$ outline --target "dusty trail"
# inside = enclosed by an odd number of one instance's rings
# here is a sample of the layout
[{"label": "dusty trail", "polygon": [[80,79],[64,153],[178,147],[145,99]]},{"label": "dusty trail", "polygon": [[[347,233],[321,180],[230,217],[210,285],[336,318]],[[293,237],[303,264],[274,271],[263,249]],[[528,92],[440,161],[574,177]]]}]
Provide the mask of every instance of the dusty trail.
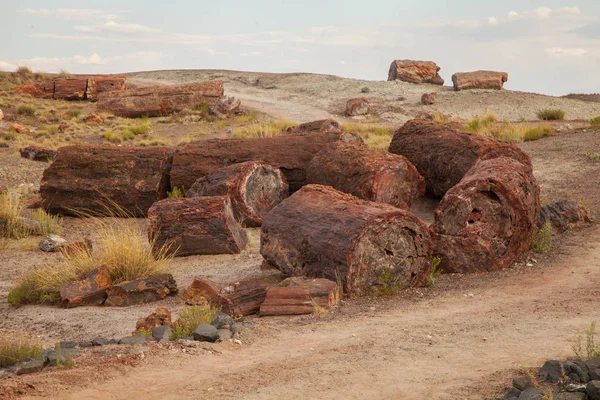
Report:
[{"label": "dusty trail", "polygon": [[[174,357],[153,360],[117,379],[69,392],[64,399],[113,399],[151,397],[166,399],[227,397],[238,399],[460,399],[491,399],[512,368],[535,365],[550,357],[570,356],[570,340],[576,330],[598,317],[597,298],[599,291],[596,282],[600,281],[600,245],[598,228],[591,228],[581,235],[597,238],[584,246],[578,244],[580,237],[571,237],[553,266],[540,270],[517,274],[492,284],[482,279],[474,284],[468,293],[461,289],[454,289],[438,297],[413,303],[401,302],[395,309],[380,313],[374,311],[371,316],[291,328],[268,338],[264,337],[250,347],[237,351],[230,349],[218,356],[205,356],[184,360]],[[469,385],[477,385],[477,395],[470,395]],[[500,377],[492,377],[500,371]]]}]

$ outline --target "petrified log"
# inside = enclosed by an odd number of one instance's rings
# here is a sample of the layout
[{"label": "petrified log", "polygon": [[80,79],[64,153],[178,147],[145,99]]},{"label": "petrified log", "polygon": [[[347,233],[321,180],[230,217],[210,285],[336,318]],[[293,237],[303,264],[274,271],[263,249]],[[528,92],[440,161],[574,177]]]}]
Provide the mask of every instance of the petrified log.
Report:
[{"label": "petrified log", "polygon": [[32,96],[37,98],[52,99],[54,96],[54,81],[43,81],[41,82],[35,82],[21,86],[15,89],[13,93],[20,93]]},{"label": "petrified log", "polygon": [[132,89],[121,91],[101,93],[98,97],[97,110],[111,113],[117,116],[131,118],[135,118],[144,116],[151,117],[166,116],[188,108],[192,109],[203,103],[211,104],[215,100],[222,98],[223,94],[223,81],[206,81],[201,82],[162,86],[155,86]]},{"label": "petrified log", "polygon": [[167,191],[170,190],[169,173],[174,149],[163,147],[120,147],[77,145],[59,148],[54,162],[44,172],[40,186],[42,205],[47,212],[73,215],[77,215],[77,210],[87,210],[95,212],[104,212],[114,204],[131,215],[140,217],[146,216],[148,210],[153,203],[166,196]]},{"label": "petrified log", "polygon": [[363,142],[359,137],[348,133],[324,133],[322,134],[300,135],[285,135],[268,138],[236,139],[217,139],[205,140],[191,143],[181,148],[174,157],[171,173],[171,186],[176,187],[190,188],[197,179],[225,166],[248,161],[261,161],[281,170],[288,181],[290,192],[296,191],[306,183],[306,170],[311,160],[326,144],[338,141],[357,142]]},{"label": "petrified log", "polygon": [[427,61],[403,60],[394,60],[389,68],[388,81],[399,80],[406,82],[418,84],[427,83],[443,85],[444,81],[438,73],[440,69],[435,62]]},{"label": "petrified log", "polygon": [[456,185],[479,160],[484,160],[502,156],[513,158],[527,166],[531,169],[531,161],[529,156],[513,144],[467,132],[461,124],[455,123],[440,124],[434,121],[422,119],[413,119],[404,124],[394,135],[389,148],[389,152],[405,156],[414,165],[425,180],[427,193],[436,197],[441,197],[451,188]]},{"label": "petrified log", "polygon": [[305,123],[301,124],[297,126],[288,128],[283,132],[286,134],[292,134],[321,133],[341,133],[340,125],[338,121],[331,119],[327,119],[323,120],[318,120]]},{"label": "petrified log", "polygon": [[108,291],[108,296],[105,303],[106,306],[114,306],[121,307],[144,303],[148,303],[161,300],[170,295],[175,295],[178,291],[176,282],[171,274],[164,274],[142,279],[122,283],[111,287]]},{"label": "petrified log", "polygon": [[354,98],[350,99],[346,102],[345,111],[346,116],[352,116],[365,115],[369,114],[371,110],[368,98],[360,97],[362,98]]},{"label": "petrified log", "polygon": [[342,280],[346,293],[369,292],[372,288],[392,281],[402,285],[414,285],[422,283],[431,268],[433,246],[426,225],[412,214],[387,204],[368,202],[321,185],[307,185],[274,208],[263,220],[261,235],[261,253],[268,264],[278,269],[286,276],[305,276],[313,278],[325,278],[335,281]]},{"label": "petrified log", "polygon": [[107,267],[103,266],[91,271],[85,280],[73,282],[69,282],[62,285],[60,289],[61,303],[64,308],[71,308],[80,306],[99,305],[103,304],[107,296],[107,289],[111,286],[112,281]]},{"label": "petrified log", "polygon": [[87,87],[87,79],[74,78],[72,79],[56,79],[54,82],[54,99],[73,100],[81,100],[85,99]]},{"label": "petrified log", "polygon": [[307,183],[326,185],[365,200],[389,204],[409,211],[413,201],[425,193],[425,181],[414,166],[405,157],[379,150],[371,149],[366,146],[340,142],[330,144],[315,156],[311,162],[307,171]]},{"label": "petrified log", "polygon": [[295,315],[310,314],[314,312],[316,306],[328,309],[336,305],[339,300],[337,284],[327,279],[307,279],[303,277],[294,277],[284,280],[279,287],[269,288],[265,301],[260,305],[260,313],[262,316]]},{"label": "petrified log", "polygon": [[36,146],[30,146],[19,149],[21,157],[29,159],[35,161],[41,161],[46,162],[51,161],[55,158],[56,154],[55,150],[48,149]]},{"label": "petrified log", "polygon": [[563,232],[574,226],[584,223],[591,223],[587,210],[575,200],[564,199],[547,205],[542,208],[539,215],[537,225],[540,229],[547,221],[551,222],[553,226]]},{"label": "petrified log", "polygon": [[265,163],[253,161],[243,163],[234,164],[215,171],[197,180],[186,193],[186,197],[221,196],[227,196],[231,198],[234,216],[243,226],[256,227],[261,225],[263,216],[288,196],[289,188],[286,180],[281,171]]},{"label": "petrified log", "polygon": [[471,89],[491,89],[500,90],[503,88],[503,84],[508,81],[508,73],[504,72],[486,71],[474,71],[472,72],[463,72],[455,73],[452,77],[455,92],[456,91]]},{"label": "petrified log", "polygon": [[441,258],[440,266],[444,272],[477,272],[497,270],[508,267],[529,248],[533,239],[540,207],[539,196],[540,189],[530,168],[513,159],[505,157],[500,157],[481,161],[474,166],[457,185],[447,192],[434,213],[434,222],[430,229],[435,248],[434,253]]},{"label": "petrified log", "polygon": [[212,197],[201,197],[170,199],[165,199],[157,202],[148,210],[148,236],[155,252],[160,252],[162,248],[168,253],[180,256],[218,254],[233,254],[240,253],[245,247],[247,243],[247,237],[246,233],[236,220],[234,216],[230,198],[226,196],[214,196]]},{"label": "petrified log", "polygon": [[107,92],[124,91],[126,87],[126,78],[122,76],[100,76],[96,77],[88,78],[87,82],[86,99],[93,101],[97,101],[100,94]]},{"label": "petrified log", "polygon": [[262,276],[254,276],[227,284],[221,284],[204,279],[199,278],[195,278],[191,285],[184,291],[183,299],[186,304],[195,305],[207,303],[230,315],[250,315],[258,312],[262,303],[265,300],[269,286],[276,284],[271,280]]},{"label": "petrified log", "polygon": [[172,315],[170,311],[165,307],[158,307],[155,311],[146,317],[138,319],[136,326],[136,333],[140,333],[142,329],[146,332],[151,332],[153,328],[165,325],[172,326]]},{"label": "petrified log", "polygon": [[437,93],[435,92],[431,92],[433,93],[424,93],[421,98],[421,103],[424,105],[432,105],[436,102],[435,101]]}]

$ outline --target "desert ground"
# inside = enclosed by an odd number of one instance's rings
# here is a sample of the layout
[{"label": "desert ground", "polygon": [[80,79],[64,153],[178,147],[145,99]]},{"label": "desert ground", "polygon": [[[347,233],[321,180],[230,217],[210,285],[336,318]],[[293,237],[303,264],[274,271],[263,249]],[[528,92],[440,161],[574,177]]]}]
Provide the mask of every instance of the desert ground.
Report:
[{"label": "desert ground", "polygon": [[[537,368],[547,359],[572,357],[571,344],[577,333],[599,317],[597,302],[600,273],[600,231],[595,223],[554,236],[552,249],[546,255],[528,253],[512,267],[503,271],[471,275],[443,274],[434,287],[405,289],[392,298],[365,297],[348,299],[324,316],[247,318],[253,327],[238,343],[220,343],[185,352],[177,346],[145,345],[143,357],[124,355],[104,363],[102,351],[122,352],[117,349],[86,349],[76,358],[74,369],[53,369],[0,381],[0,398],[114,399],[150,396],[167,399],[228,397],[238,399],[496,399],[522,369]],[[537,124],[536,111],[556,107],[566,112],[566,120],[551,123],[555,135],[518,144],[532,158],[535,177],[540,185],[542,202],[574,197],[595,216],[600,209],[600,162],[587,156],[600,150],[600,129],[590,126],[589,119],[600,115],[600,103],[510,91],[478,90],[455,92],[449,87],[382,81],[363,81],[311,74],[268,74],[231,71],[149,71],[126,75],[130,86],[143,86],[223,79],[226,94],[242,100],[242,107],[258,121],[281,120],[298,123],[331,117],[350,127],[377,125],[393,131],[409,119],[426,114],[439,114],[465,123],[492,110],[502,122]],[[58,255],[38,251],[39,236],[20,240],[6,240],[0,248],[0,332],[25,331],[47,346],[62,340],[87,340],[97,336],[121,338],[134,330],[136,321],[162,304],[176,313],[184,306],[180,297],[171,297],[162,302],[124,308],[82,307],[68,310],[53,306],[31,305],[15,308],[6,303],[7,295],[20,275],[30,269],[56,262]],[[0,109],[43,134],[6,140],[7,147],[0,147],[0,184],[11,188],[38,183],[47,164],[19,158],[18,147],[39,142],[54,148],[70,143],[109,143],[107,131],[116,131],[136,122],[108,119],[102,127],[89,127],[74,120],[65,121],[73,126],[71,133],[43,133],[45,121],[14,114],[18,103],[34,104],[39,110],[79,108],[83,116],[95,111],[94,103],[73,103],[33,100],[4,91],[0,100]],[[197,276],[225,282],[259,273],[262,260],[259,250],[260,228],[248,229],[250,244],[240,255],[194,256],[173,259],[168,268],[183,289]],[[122,139],[117,145],[139,144],[141,140],[177,145],[206,137],[225,137],[253,121],[232,120],[221,124],[203,124],[197,121],[170,122],[162,118],[149,118],[150,132],[132,140]],[[372,117],[350,118],[342,115],[347,98],[367,96],[374,110]],[[64,217],[62,235],[71,241],[88,235],[95,244],[98,239],[83,220]],[[431,223],[435,200],[423,200],[412,210],[424,220]],[[436,104],[428,106],[419,103],[422,93],[438,92]],[[131,219],[130,223],[146,229],[145,219]],[[391,136],[376,142],[382,148]]]}]

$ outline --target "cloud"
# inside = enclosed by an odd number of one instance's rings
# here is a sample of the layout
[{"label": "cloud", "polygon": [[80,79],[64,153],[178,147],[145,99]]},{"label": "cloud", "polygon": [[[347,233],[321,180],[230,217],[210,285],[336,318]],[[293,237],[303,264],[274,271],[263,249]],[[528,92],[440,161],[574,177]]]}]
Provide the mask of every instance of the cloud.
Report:
[{"label": "cloud", "polygon": [[47,17],[53,17],[67,19],[97,18],[108,19],[116,19],[119,17],[113,14],[109,14],[104,11],[95,9],[52,9],[54,10],[46,9],[36,9],[26,8],[28,9],[19,10],[18,12],[23,14]]},{"label": "cloud", "polygon": [[546,48],[545,53],[551,56],[566,57],[580,57],[585,55],[589,53],[589,51],[583,48],[567,48],[554,47],[550,48]]},{"label": "cloud", "polygon": [[108,21],[103,24],[92,26],[77,26],[74,28],[76,31],[88,33],[108,33],[132,35],[154,33],[159,33],[162,31],[159,29],[150,27],[138,24],[124,24],[118,23],[114,21]]},{"label": "cloud", "polygon": [[491,25],[497,25],[499,23],[497,18],[493,17],[489,17],[491,18],[488,18],[488,24]]}]

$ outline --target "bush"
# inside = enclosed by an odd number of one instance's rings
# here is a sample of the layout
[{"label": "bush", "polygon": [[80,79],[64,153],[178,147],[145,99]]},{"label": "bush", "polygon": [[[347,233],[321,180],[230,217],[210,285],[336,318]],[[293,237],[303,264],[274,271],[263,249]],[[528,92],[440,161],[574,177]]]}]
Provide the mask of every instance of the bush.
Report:
[{"label": "bush", "polygon": [[178,320],[172,325],[172,333],[171,340],[175,340],[183,336],[192,336],[196,328],[203,323],[210,323],[215,315],[220,310],[208,304],[204,304],[202,305],[198,305],[186,307],[180,312]]},{"label": "bush", "polygon": [[600,116],[593,118],[590,121],[591,125],[595,127],[600,127]]},{"label": "bush", "polygon": [[75,118],[79,118],[82,112],[80,109],[71,109],[66,112],[67,117],[71,119]]},{"label": "bush", "polygon": [[112,131],[107,131],[102,134],[102,136],[103,138],[108,141],[112,143],[120,143],[122,140],[119,136]]},{"label": "bush", "polygon": [[125,132],[129,132],[131,135],[135,136],[144,134],[148,133],[149,129],[149,126],[145,124],[141,124],[137,125],[134,125],[130,126],[123,132],[125,136]]},{"label": "bush", "polygon": [[122,135],[123,139],[127,140],[131,140],[135,138],[135,136],[131,131],[127,130],[126,130],[122,132]]},{"label": "bush", "polygon": [[541,120],[563,120],[565,116],[565,112],[559,109],[543,109],[545,110],[540,110],[537,114],[538,119]]},{"label": "bush", "polygon": [[19,363],[21,359],[25,357],[34,358],[41,357],[43,353],[43,350],[40,345],[27,339],[22,334],[14,334],[10,336],[6,335],[0,336],[0,368],[6,368]]},{"label": "bush", "polygon": [[533,241],[531,245],[531,250],[536,253],[543,254],[547,253],[550,249],[552,245],[552,226],[550,222],[546,222],[536,233]]},{"label": "bush", "polygon": [[526,142],[538,140],[545,137],[554,136],[554,131],[550,125],[539,125],[539,126],[527,129],[523,134],[522,140]]},{"label": "bush", "polygon": [[17,114],[22,115],[31,116],[35,116],[36,112],[36,110],[34,107],[26,105],[21,105],[17,107]]},{"label": "bush", "polygon": [[167,193],[167,198],[171,199],[178,198],[183,198],[185,193],[185,189],[182,187],[174,187],[171,191]]}]

